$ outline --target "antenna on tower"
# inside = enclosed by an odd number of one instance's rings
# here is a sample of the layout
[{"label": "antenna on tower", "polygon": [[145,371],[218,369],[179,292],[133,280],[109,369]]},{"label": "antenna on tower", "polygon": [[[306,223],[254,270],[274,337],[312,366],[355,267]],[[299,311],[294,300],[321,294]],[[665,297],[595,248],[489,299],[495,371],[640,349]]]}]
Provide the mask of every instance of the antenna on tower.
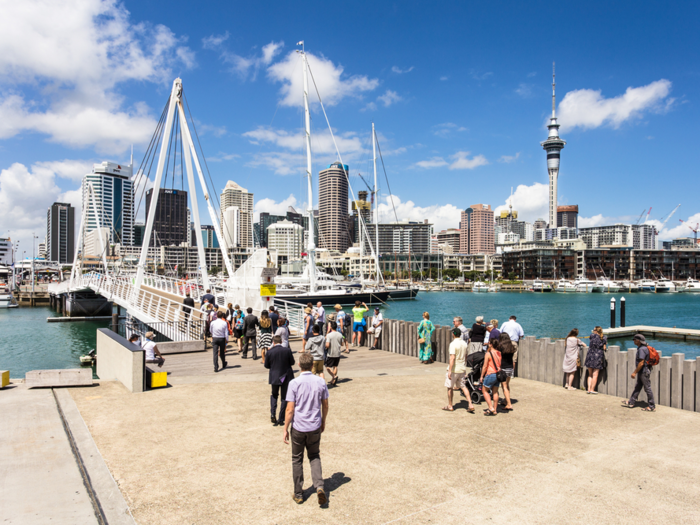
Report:
[{"label": "antenna on tower", "polygon": [[131,146],[131,156],[130,165],[133,169],[133,143]]},{"label": "antenna on tower", "polygon": [[552,86],[553,90],[552,99],[552,118],[555,118],[555,85],[556,87],[555,80],[555,62],[553,62],[553,79]]},{"label": "antenna on tower", "polygon": [[511,193],[509,201],[509,212],[512,217],[512,205],[513,191],[513,187],[511,187]]}]

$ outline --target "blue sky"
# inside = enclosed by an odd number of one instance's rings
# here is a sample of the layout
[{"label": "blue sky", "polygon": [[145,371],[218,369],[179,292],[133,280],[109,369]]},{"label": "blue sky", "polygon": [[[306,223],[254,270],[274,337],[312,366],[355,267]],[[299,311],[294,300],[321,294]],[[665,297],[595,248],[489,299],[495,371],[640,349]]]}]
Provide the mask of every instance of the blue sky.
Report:
[{"label": "blue sky", "polygon": [[[557,62],[557,106],[564,140],[559,183],[559,203],[579,205],[583,225],[636,221],[643,209],[652,207],[651,220],[663,219],[679,202],[682,206],[662,231],[662,238],[693,235],[678,219],[700,221],[697,136],[699,67],[698,3],[627,2],[582,4],[427,2],[266,3],[210,2],[194,9],[191,2],[106,2],[98,0],[41,2],[29,0],[0,6],[0,232],[23,240],[45,229],[46,206],[58,199],[79,203],[79,179],[92,162],[128,160],[131,143],[139,164],[176,75],[181,76],[218,192],[230,178],[255,193],[256,211],[282,211],[290,202],[301,208],[305,199],[300,70],[295,43],[303,39],[345,162],[351,166],[353,190],[364,188],[356,172],[371,175],[371,122],[376,124],[399,219],[429,219],[440,229],[457,225],[460,210],[478,202],[502,207],[514,187],[514,206],[527,221],[546,216],[546,162],[539,143],[547,137],[545,123],[551,109],[551,66]],[[312,104],[312,125],[315,173],[336,159],[323,116],[316,103]],[[382,219],[392,220],[385,182],[380,181]]]}]

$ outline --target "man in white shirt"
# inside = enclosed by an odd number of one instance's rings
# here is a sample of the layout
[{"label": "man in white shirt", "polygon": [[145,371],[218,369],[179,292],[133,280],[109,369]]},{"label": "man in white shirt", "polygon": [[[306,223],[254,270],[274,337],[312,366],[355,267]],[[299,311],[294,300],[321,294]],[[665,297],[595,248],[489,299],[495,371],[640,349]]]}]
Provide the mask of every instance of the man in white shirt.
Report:
[{"label": "man in white shirt", "polygon": [[145,335],[146,340],[142,346],[145,352],[145,362],[149,364],[158,364],[158,367],[162,367],[165,360],[162,355],[159,351],[153,339],[155,337],[153,332],[147,332]]},{"label": "man in white shirt", "polygon": [[524,336],[524,332],[522,327],[516,320],[516,316],[512,315],[507,322],[502,325],[501,329],[501,333],[507,333],[509,336],[514,347],[513,361],[514,369],[516,369],[517,360],[518,352],[518,345],[519,341]]},{"label": "man in white shirt", "polygon": [[369,349],[372,350],[381,349],[381,336],[383,321],[383,316],[381,313],[379,308],[375,306],[374,311],[374,315],[372,321],[372,325],[374,337],[374,345]]},{"label": "man in white shirt", "polygon": [[447,390],[448,405],[442,408],[446,411],[453,411],[453,391],[456,389],[461,389],[469,403],[467,411],[473,414],[475,410],[472,403],[470,393],[466,387],[464,379],[467,370],[466,363],[466,358],[468,350],[468,345],[462,338],[462,334],[460,328],[455,328],[451,331],[453,338],[449,346],[449,363],[445,383]]},{"label": "man in white shirt", "polygon": [[227,343],[229,338],[229,325],[224,319],[224,312],[220,311],[216,313],[217,318],[211,324],[210,329],[212,336],[212,347],[214,370],[216,374],[219,370],[219,358],[221,359],[222,365],[222,370],[226,368],[227,364],[225,356]]}]

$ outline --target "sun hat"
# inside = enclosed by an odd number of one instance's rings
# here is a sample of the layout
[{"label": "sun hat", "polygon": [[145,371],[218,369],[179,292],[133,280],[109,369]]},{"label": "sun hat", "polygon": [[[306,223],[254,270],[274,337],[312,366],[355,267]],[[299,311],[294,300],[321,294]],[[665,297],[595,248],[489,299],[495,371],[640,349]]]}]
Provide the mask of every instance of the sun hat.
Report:
[{"label": "sun hat", "polygon": [[146,333],[145,336],[148,339],[153,339],[154,337],[154,333],[150,331]]},{"label": "sun hat", "polygon": [[341,310],[342,308],[343,307],[339,304],[336,304],[334,308],[338,310]]},{"label": "sun hat", "polygon": [[476,320],[477,323],[482,322],[484,318],[482,317],[484,316],[477,316],[475,320]]},{"label": "sun hat", "polygon": [[308,307],[306,308],[304,309],[306,310],[304,310],[306,314],[310,314],[312,311],[312,309]]}]

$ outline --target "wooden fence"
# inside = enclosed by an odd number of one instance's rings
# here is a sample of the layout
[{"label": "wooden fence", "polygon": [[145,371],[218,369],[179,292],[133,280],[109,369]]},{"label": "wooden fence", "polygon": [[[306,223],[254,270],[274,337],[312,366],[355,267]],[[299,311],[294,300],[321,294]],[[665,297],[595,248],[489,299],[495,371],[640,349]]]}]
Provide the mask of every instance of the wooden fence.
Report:
[{"label": "wooden fence", "polygon": [[[700,386],[698,379],[700,375],[700,357],[686,360],[684,353],[676,353],[665,357],[660,349],[661,358],[660,364],[652,369],[651,384],[656,404],[686,410],[700,412]],[[565,352],[565,340],[537,339],[532,335],[522,339],[519,345],[516,377],[564,386],[565,377],[562,368]],[[606,354],[608,368],[599,377],[597,389],[599,393],[628,399],[637,381],[630,377],[635,368],[635,350],[621,351],[619,346],[609,345]],[[417,328],[419,323],[387,319],[384,323],[381,345],[382,350],[418,358],[418,341]],[[451,327],[437,325],[432,339],[435,344],[436,361],[445,363],[449,361],[449,344],[452,340]],[[574,387],[585,388],[585,369],[579,368],[574,378]],[[584,347],[581,353],[581,364],[585,363],[588,348]],[[646,396],[643,390],[638,400],[645,400]],[[373,344],[373,338],[370,333],[368,344]]]}]

